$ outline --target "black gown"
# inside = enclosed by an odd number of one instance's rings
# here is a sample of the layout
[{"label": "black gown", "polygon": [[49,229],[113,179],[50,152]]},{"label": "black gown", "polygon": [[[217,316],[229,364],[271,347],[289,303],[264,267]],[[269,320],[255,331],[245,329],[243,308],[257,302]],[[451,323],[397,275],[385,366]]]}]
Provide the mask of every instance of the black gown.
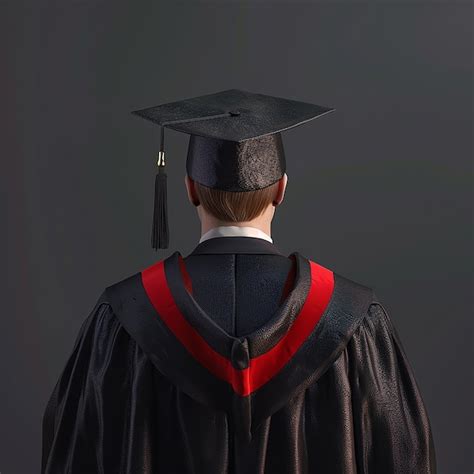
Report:
[{"label": "black gown", "polygon": [[419,388],[395,327],[372,289],[338,274],[296,252],[287,257],[266,240],[250,237],[218,237],[202,242],[185,258],[178,252],[106,288],[83,323],[73,349],[44,411],[41,474],[149,474],[154,473],[177,474],[345,474],[436,473],[435,451],[429,419]]}]

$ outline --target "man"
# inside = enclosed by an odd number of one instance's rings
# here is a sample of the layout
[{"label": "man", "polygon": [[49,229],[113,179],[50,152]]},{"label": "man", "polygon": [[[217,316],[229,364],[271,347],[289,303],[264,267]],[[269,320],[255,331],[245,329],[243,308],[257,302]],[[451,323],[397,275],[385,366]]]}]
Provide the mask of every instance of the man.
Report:
[{"label": "man", "polygon": [[[371,288],[346,278],[296,252],[284,256],[271,239],[271,223],[276,209],[283,201],[287,180],[280,132],[335,109],[237,90],[231,90],[137,111],[145,118],[190,134],[185,182],[189,201],[196,207],[201,223],[201,240],[186,258],[177,251],[135,274],[106,288],[81,328],[72,353],[54,389],[44,414],[42,473],[279,473],[283,474],[436,473],[436,460],[430,422],[417,384],[393,322]],[[156,187],[152,245],[164,249],[168,243],[167,205],[162,132]]]}]

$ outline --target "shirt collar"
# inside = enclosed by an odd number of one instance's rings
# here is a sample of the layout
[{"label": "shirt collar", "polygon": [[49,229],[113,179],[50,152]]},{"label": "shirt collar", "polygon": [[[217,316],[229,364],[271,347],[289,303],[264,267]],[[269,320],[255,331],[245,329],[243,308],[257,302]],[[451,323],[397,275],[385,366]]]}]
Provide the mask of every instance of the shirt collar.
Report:
[{"label": "shirt collar", "polygon": [[235,236],[231,238],[225,237],[210,238],[198,244],[193,250],[190,255],[215,254],[271,254],[285,256],[278,248],[275,244],[264,239],[251,237]]},{"label": "shirt collar", "polygon": [[209,239],[219,237],[251,237],[263,239],[273,244],[272,238],[267,234],[261,230],[255,227],[249,226],[232,226],[217,226],[211,229],[201,236],[199,243],[201,243]]}]

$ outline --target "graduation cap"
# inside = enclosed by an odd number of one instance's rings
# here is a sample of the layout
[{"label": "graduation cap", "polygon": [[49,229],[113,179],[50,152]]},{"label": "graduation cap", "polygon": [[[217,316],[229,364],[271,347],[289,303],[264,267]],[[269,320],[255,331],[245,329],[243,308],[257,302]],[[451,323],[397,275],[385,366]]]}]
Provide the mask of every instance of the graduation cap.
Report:
[{"label": "graduation cap", "polygon": [[132,113],[161,126],[160,148],[157,159],[158,170],[155,180],[155,196],[152,233],[152,245],[154,249],[168,247],[169,235],[167,213],[167,188],[165,166],[164,127],[190,134],[186,163],[187,174],[190,178],[203,185],[211,188],[234,192],[245,192],[264,188],[273,184],[282,177],[286,169],[286,164],[281,132],[310,121],[336,109],[319,105],[235,89],[223,91],[133,111]]}]

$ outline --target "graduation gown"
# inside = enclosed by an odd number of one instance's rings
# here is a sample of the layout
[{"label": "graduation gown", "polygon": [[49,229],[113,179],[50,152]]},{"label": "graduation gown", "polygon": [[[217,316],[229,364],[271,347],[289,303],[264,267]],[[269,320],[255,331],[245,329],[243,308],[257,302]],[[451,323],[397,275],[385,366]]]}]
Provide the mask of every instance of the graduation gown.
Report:
[{"label": "graduation gown", "polygon": [[436,473],[435,451],[429,419],[420,391],[393,322],[373,289],[341,275],[295,252],[286,257],[271,242],[251,237],[220,237],[203,241],[185,258],[178,251],[134,274],[105,288],[81,327],[73,349],[46,406],[43,418],[42,474],[199,473],[212,474],[345,474]]}]

